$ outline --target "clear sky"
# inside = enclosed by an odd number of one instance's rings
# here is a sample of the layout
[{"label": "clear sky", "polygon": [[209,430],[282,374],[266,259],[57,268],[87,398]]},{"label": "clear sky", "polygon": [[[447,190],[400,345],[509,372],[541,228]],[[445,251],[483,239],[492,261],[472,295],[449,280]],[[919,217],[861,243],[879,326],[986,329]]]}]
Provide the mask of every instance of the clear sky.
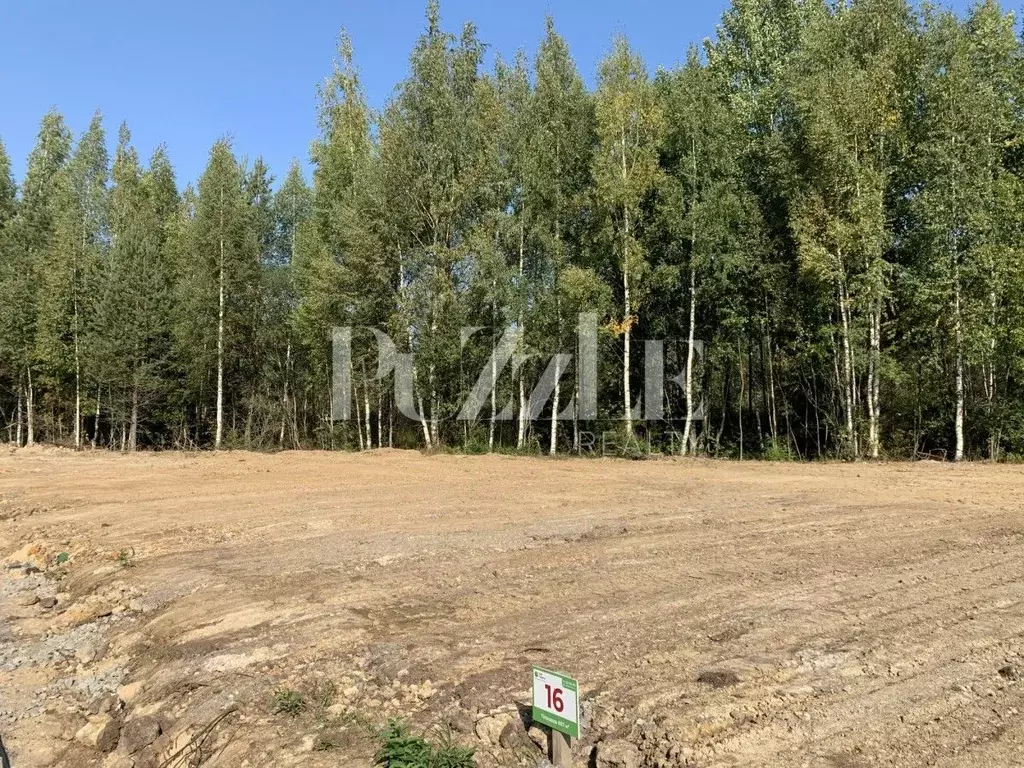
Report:
[{"label": "clear sky", "polygon": [[[144,158],[161,142],[166,143],[181,186],[200,175],[211,144],[221,136],[231,136],[238,154],[252,158],[262,155],[280,180],[293,157],[308,163],[308,145],[316,134],[316,86],[330,73],[339,29],[348,28],[371,106],[381,107],[407,71],[408,55],[424,24],[425,0],[180,0],[156,4],[143,0],[0,0],[0,35],[3,63],[0,67],[0,135],[12,157],[15,175],[20,179],[42,115],[52,106],[62,111],[77,138],[97,108],[103,113],[109,142],[115,141],[119,124],[126,121]],[[545,15],[551,12],[588,83],[615,33],[624,32],[652,69],[683,61],[688,44],[712,35],[728,0],[519,0],[513,3],[465,0],[442,0],[443,25],[456,32],[467,19],[476,23],[482,40],[508,60],[520,47],[532,55],[543,33]]]}]

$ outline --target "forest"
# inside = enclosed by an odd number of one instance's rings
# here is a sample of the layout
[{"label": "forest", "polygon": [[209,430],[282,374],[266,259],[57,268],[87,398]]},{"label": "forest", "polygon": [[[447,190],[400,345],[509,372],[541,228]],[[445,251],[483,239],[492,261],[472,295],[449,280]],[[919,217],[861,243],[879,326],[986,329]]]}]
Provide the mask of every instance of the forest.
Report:
[{"label": "forest", "polygon": [[[536,56],[491,54],[471,22],[452,32],[431,0],[403,82],[380,112],[367,104],[351,39],[342,31],[333,69],[317,91],[319,129],[310,146],[311,184],[297,161],[278,179],[262,160],[237,157],[229,140],[215,142],[199,182],[181,189],[166,149],[141,159],[124,124],[111,157],[101,114],[77,138],[56,110],[44,116],[20,183],[0,143],[0,434],[13,445],[54,444],[83,449],[367,449],[384,447],[556,454],[582,451],[583,435],[612,432],[621,445],[634,438],[661,452],[763,459],[916,458],[1011,460],[1024,455],[1024,99],[1024,56],[1014,17],[993,0],[982,0],[964,14],[901,0],[733,0],[713,38],[680,50],[680,67],[653,72],[625,38],[615,38],[589,88],[553,20],[539,20]],[[573,354],[579,313],[599,315],[598,419],[579,418],[577,367],[556,370],[553,397],[537,405],[530,394],[556,352]],[[508,328],[518,331],[517,359],[475,421],[457,419],[461,404]],[[382,330],[412,359],[418,420],[399,413],[391,380],[375,378],[379,348],[370,327]],[[332,417],[332,327],[353,327],[352,419]],[[646,340],[665,340],[666,387],[663,418],[650,422],[629,416],[642,401]]]}]

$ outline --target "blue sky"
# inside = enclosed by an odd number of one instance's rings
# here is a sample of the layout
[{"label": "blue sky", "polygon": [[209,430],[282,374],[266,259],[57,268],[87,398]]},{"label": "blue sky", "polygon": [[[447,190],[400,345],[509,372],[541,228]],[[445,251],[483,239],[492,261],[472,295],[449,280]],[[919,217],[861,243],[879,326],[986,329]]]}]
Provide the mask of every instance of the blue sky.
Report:
[{"label": "blue sky", "polygon": [[[4,0],[2,11],[3,65],[0,69],[0,135],[12,157],[15,175],[20,179],[42,115],[53,105],[62,112],[77,137],[97,108],[103,113],[109,141],[115,140],[118,125],[126,120],[144,157],[162,142],[167,144],[181,186],[200,175],[212,142],[225,135],[232,137],[237,153],[252,158],[262,155],[280,180],[293,157],[307,163],[309,143],[316,135],[316,87],[330,72],[340,27],[349,29],[370,104],[381,107],[407,71],[408,54],[423,26],[425,0],[181,0],[152,4],[143,0]],[[512,3],[441,0],[444,26],[457,31],[465,20],[473,20],[491,51],[510,59],[519,47],[532,54],[542,35],[545,15],[551,12],[561,33],[568,39],[581,72],[591,83],[598,63],[616,33],[624,32],[653,68],[681,62],[690,43],[712,35],[728,0],[522,0]]]}]

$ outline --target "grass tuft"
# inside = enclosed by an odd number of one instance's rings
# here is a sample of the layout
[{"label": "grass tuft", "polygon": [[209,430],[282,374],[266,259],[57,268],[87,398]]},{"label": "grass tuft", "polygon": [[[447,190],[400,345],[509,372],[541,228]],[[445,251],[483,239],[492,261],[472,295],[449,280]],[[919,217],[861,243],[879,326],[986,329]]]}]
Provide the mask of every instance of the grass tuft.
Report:
[{"label": "grass tuft", "polygon": [[274,692],[271,709],[273,714],[284,714],[290,717],[298,717],[305,708],[305,702],[301,694],[297,691],[285,688],[281,688]]},{"label": "grass tuft", "polygon": [[381,745],[376,755],[376,763],[384,768],[476,768],[473,749],[454,744],[449,733],[445,733],[438,744],[432,744],[422,737],[412,735],[406,725],[396,720],[391,720],[379,736]]}]

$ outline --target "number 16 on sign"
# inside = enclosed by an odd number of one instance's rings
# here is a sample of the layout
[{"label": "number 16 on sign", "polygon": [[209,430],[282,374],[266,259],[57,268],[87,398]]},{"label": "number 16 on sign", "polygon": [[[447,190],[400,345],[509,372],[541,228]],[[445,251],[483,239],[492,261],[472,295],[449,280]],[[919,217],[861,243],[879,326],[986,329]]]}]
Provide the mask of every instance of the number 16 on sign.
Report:
[{"label": "number 16 on sign", "polygon": [[578,683],[575,679],[538,667],[533,667],[533,704],[532,713],[533,721],[548,726],[553,730],[574,738],[579,738]]}]

